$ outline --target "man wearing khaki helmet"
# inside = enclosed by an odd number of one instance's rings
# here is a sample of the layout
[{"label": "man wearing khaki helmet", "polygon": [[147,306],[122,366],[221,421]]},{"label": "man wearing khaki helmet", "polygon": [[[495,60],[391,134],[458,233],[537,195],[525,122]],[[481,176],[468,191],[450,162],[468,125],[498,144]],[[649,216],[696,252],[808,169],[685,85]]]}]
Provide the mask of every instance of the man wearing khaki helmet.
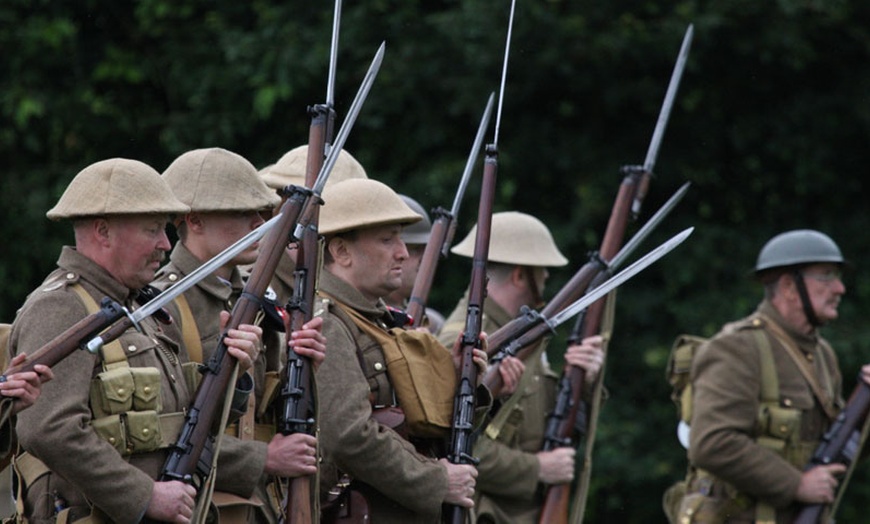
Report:
[{"label": "man wearing khaki helmet", "polygon": [[[409,256],[400,236],[402,226],[421,220],[387,185],[370,180],[346,180],[325,189],[323,196],[325,203],[320,216],[320,232],[325,238],[324,265],[321,273],[319,295],[322,299],[315,313],[324,316],[324,333],[329,341],[330,349],[318,376],[318,390],[321,409],[321,441],[324,457],[321,469],[321,492],[326,493],[344,475],[367,500],[371,522],[383,523],[438,522],[442,503],[471,507],[476,471],[472,466],[452,464],[418,452],[408,438],[414,438],[418,422],[409,415],[412,406],[404,400],[388,352],[413,342],[424,356],[432,374],[446,384],[446,399],[437,382],[421,387],[421,396],[446,409],[449,421],[456,380],[456,362],[451,353],[427,332],[392,329],[396,322],[380,299],[400,286],[402,277],[402,262]],[[482,351],[477,351],[477,365],[482,365]],[[489,398],[484,394],[479,401],[489,406]]]},{"label": "man wearing khaki helmet", "polygon": [[[293,149],[286,153],[273,165],[260,171],[263,181],[272,189],[279,191],[290,185],[305,187],[305,183],[308,149],[306,144]],[[286,304],[293,292],[296,248],[295,243],[291,243],[283,255],[271,283],[271,288],[276,292],[278,304]],[[346,150],[342,150],[339,154],[327,181],[327,185],[332,185],[346,179],[367,178],[366,172],[360,163]]]},{"label": "man wearing khaki helmet", "polygon": [[[191,150],[178,157],[161,175],[177,198],[190,207],[190,212],[180,216],[176,221],[179,240],[170,256],[170,262],[158,272],[154,285],[159,289],[167,288],[265,222],[261,216],[280,202],[280,198],[263,183],[253,166],[241,156],[221,148]],[[227,473],[216,489],[236,493],[247,493],[256,486],[250,506],[252,520],[275,522],[282,495],[271,477],[293,477],[316,473],[316,442],[313,436],[301,433],[286,436],[275,433],[274,421],[268,408],[279,387],[281,365],[286,353],[280,320],[264,321],[264,347],[253,369],[255,392],[246,411],[223,439],[218,461],[218,469]],[[244,289],[243,275],[238,266],[254,263],[260,251],[260,243],[255,244],[178,297],[170,309],[183,335],[191,360],[205,363],[211,357],[219,341],[221,326],[214,320],[221,311],[231,311]],[[301,330],[294,333],[290,343],[300,354],[310,358],[316,367],[323,359],[323,338],[319,331],[321,320],[314,320]],[[217,493],[214,502],[222,511],[222,521],[228,521],[228,511],[239,512],[240,500]]]},{"label": "man wearing khaki helmet", "polygon": [[[150,316],[101,349],[99,358],[86,351],[77,351],[54,366],[54,380],[45,384],[40,399],[30,408],[19,413],[16,428],[21,447],[15,463],[25,517],[32,523],[63,521],[72,522],[91,516],[98,521],[137,522],[144,518],[169,522],[188,523],[193,515],[196,489],[179,481],[157,481],[171,445],[177,440],[180,424],[193,396],[193,385],[186,382],[185,351],[165,325]],[[53,209],[46,214],[51,219],[71,219],[75,235],[75,247],[64,246],[54,272],[27,298],[13,325],[10,341],[11,354],[33,353],[81,319],[97,310],[99,301],[106,296],[132,310],[137,307],[138,290],[149,284],[170,245],[164,229],[171,215],[190,211],[188,206],[177,200],[155,169],[135,160],[117,158],[94,163],[77,174]],[[249,369],[257,356],[261,330],[255,326],[244,325],[228,332],[227,347],[243,369]]]},{"label": "man wearing khaki helmet", "polygon": [[[558,377],[549,366],[545,351],[546,343],[542,341],[525,363],[511,356],[502,361],[499,369],[510,397],[504,396],[498,414],[479,437],[473,452],[480,460],[475,514],[479,523],[512,523],[537,522],[540,510],[539,485],[566,483],[573,479],[575,450],[570,447],[541,452],[547,415],[554,408]],[[556,247],[551,234],[544,224],[531,215],[517,212],[493,213],[487,273],[488,277],[487,294],[483,309],[483,330],[490,334],[519,315],[523,306],[534,308],[540,306],[545,282],[548,277],[547,267],[565,266],[568,261]],[[582,340],[581,344],[569,347],[565,355],[565,363],[586,369],[586,384],[593,384],[603,362],[602,340],[599,335]],[[467,292],[446,320],[439,337],[442,342],[453,340],[464,327],[468,296]],[[473,257],[476,225],[463,240],[450,250],[458,256]]]}]

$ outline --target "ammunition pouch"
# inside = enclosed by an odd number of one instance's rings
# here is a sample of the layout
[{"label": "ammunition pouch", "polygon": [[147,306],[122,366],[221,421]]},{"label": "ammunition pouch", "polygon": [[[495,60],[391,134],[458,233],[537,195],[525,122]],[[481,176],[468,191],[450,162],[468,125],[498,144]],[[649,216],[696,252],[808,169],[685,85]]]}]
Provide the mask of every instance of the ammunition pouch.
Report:
[{"label": "ammunition pouch", "polygon": [[129,367],[125,366],[106,370],[98,374],[91,382],[90,397],[91,407],[95,418],[101,418],[133,411],[158,411],[162,408],[160,395],[161,377],[160,371],[153,367]]}]

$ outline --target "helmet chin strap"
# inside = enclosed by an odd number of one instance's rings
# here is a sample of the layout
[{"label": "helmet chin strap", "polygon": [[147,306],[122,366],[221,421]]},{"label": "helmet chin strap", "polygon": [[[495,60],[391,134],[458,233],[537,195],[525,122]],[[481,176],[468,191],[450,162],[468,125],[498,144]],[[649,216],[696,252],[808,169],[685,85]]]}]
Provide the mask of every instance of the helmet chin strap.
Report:
[{"label": "helmet chin strap", "polygon": [[544,305],[544,301],[535,277],[534,269],[530,266],[523,266],[527,278],[529,282],[529,286],[532,296],[534,308],[539,308]]},{"label": "helmet chin strap", "polygon": [[792,274],[792,277],[795,282],[802,304],[803,310],[808,321],[811,325],[816,327],[821,326],[821,324],[816,315],[812,307],[806,287],[804,278],[799,269],[795,269]]}]

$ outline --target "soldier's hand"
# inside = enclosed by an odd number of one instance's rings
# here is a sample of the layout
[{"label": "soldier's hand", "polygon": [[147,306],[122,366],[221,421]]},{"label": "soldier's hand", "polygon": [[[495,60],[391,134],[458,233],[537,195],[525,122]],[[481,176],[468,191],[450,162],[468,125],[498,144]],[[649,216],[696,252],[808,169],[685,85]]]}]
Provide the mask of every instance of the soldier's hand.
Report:
[{"label": "soldier's hand", "polygon": [[154,482],[150,501],[146,511],[145,516],[154,521],[188,524],[192,519],[195,503],[196,490],[193,486],[179,481],[169,481],[165,482]]},{"label": "soldier's hand", "polygon": [[[239,363],[241,373],[251,368],[259,356],[260,350],[262,346],[262,329],[258,326],[247,324],[240,324],[237,329],[232,329],[228,330],[224,342],[230,355],[237,359]],[[229,312],[223,311],[220,313],[221,325],[221,332],[225,328],[230,318]]]},{"label": "soldier's hand", "polygon": [[571,447],[563,447],[548,451],[541,451],[536,454],[539,464],[539,480],[546,484],[564,484],[572,481],[574,475],[576,450]]},{"label": "soldier's hand", "polygon": [[595,335],[582,340],[580,344],[570,345],[565,354],[565,360],[567,364],[583,369],[586,372],[584,377],[587,384],[591,384],[595,382],[602,367],[604,362],[603,339],[600,335]]},{"label": "soldier's hand", "polygon": [[461,507],[470,508],[474,507],[473,498],[478,472],[472,465],[456,464],[451,463],[446,459],[440,459],[439,462],[446,468],[448,479],[448,490],[444,498],[444,503],[456,505]]},{"label": "soldier's hand", "polygon": [[525,368],[524,363],[516,357],[508,356],[501,361],[498,368],[503,384],[500,394],[504,396],[509,396],[515,392]]},{"label": "soldier's hand", "polygon": [[[0,383],[0,395],[16,398],[19,400],[13,403],[12,412],[14,414],[34,404],[41,392],[41,384],[53,379],[53,374],[50,368],[44,365],[35,365],[34,371],[15,373],[8,376],[6,382]],[[14,357],[10,363],[10,367],[22,365],[27,360],[27,355],[23,353]]]},{"label": "soldier's hand", "polygon": [[326,339],[322,334],[323,317],[316,317],[311,320],[302,326],[302,329],[293,332],[288,344],[295,352],[301,356],[309,358],[315,370],[316,371],[325,358]]},{"label": "soldier's hand", "polygon": [[802,473],[801,480],[795,495],[795,500],[807,504],[819,504],[832,503],[835,499],[836,489],[839,483],[837,475],[842,475],[846,470],[846,466],[842,464],[831,464],[829,465],[820,465]]},{"label": "soldier's hand", "polygon": [[315,437],[304,433],[297,433],[289,435],[276,434],[268,444],[266,464],[264,469],[267,474],[289,478],[315,474],[317,470],[316,443]]},{"label": "soldier's hand", "polygon": [[[486,354],[487,334],[484,332],[480,332],[479,340],[481,349],[474,349],[472,357],[474,365],[478,367],[478,379],[486,371],[488,359]],[[457,372],[461,372],[462,348],[463,333],[460,333],[456,340],[452,349],[452,354],[455,367]]]},{"label": "soldier's hand", "polygon": [[866,364],[862,366],[861,371],[861,377],[863,381],[869,385],[870,385],[870,364]]}]

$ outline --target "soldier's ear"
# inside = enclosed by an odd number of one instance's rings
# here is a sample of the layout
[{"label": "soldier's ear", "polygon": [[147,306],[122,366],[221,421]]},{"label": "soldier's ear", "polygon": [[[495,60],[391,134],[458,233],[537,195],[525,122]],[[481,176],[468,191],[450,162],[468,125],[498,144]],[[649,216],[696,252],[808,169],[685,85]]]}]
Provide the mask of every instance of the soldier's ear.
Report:
[{"label": "soldier's ear", "polygon": [[195,233],[201,233],[204,227],[204,222],[200,213],[196,212],[192,212],[184,215],[182,219],[186,226],[189,231]]},{"label": "soldier's ear", "polygon": [[347,240],[339,235],[328,240],[326,247],[332,261],[334,263],[341,267],[348,267],[352,261],[352,254]]}]

